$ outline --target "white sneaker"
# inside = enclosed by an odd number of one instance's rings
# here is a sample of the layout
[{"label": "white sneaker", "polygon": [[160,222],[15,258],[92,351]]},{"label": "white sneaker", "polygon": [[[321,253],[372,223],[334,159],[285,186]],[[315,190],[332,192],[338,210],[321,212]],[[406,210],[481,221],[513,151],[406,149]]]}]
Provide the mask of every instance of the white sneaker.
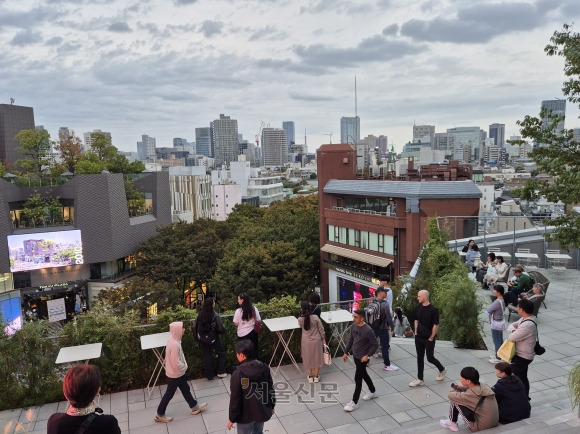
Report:
[{"label": "white sneaker", "polygon": [[502,362],[502,360],[494,357],[490,357],[489,362],[490,363],[492,364],[496,364]]},{"label": "white sneaker", "polygon": [[217,374],[217,377],[222,378],[223,378],[227,377],[227,373],[223,373],[221,374]]},{"label": "white sneaker", "polygon": [[314,381],[313,377],[312,376],[308,376],[308,381],[309,383],[313,383]]},{"label": "white sneaker", "polygon": [[384,369],[386,371],[394,371],[399,370],[399,367],[397,366],[393,363],[392,363],[388,366],[384,366],[383,370]]},{"label": "white sneaker", "polygon": [[439,372],[436,378],[437,381],[443,381],[445,379],[446,369],[442,370],[444,371]]},{"label": "white sneaker", "polygon": [[358,406],[354,401],[350,401],[349,403],[345,405],[344,410],[348,412],[351,412],[358,408]]},{"label": "white sneaker", "polygon": [[379,395],[375,392],[369,392],[365,394],[362,399],[366,401],[377,398],[378,396]]},{"label": "white sneaker", "polygon": [[319,376],[315,376],[314,379],[314,383],[319,383]]},{"label": "white sneaker", "polygon": [[443,427],[455,432],[459,431],[459,427],[458,427],[457,423],[453,422],[448,419],[444,419],[446,420],[440,420],[440,425]]},{"label": "white sneaker", "polygon": [[425,384],[423,380],[417,379],[408,384],[410,387],[414,387],[423,386]]}]

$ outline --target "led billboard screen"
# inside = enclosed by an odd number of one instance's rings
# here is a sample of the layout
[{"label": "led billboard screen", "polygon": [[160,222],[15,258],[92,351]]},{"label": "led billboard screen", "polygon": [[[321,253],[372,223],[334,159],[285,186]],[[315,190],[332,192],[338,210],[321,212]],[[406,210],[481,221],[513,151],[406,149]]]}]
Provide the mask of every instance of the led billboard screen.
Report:
[{"label": "led billboard screen", "polygon": [[10,271],[13,272],[35,270],[44,268],[68,266],[84,264],[80,229],[71,231],[45,232],[14,235],[8,235],[7,237],[10,259]]},{"label": "led billboard screen", "polygon": [[20,307],[20,298],[16,297],[17,298],[12,298],[0,300],[0,313],[4,328],[4,332],[7,334],[13,334],[17,330],[21,329],[22,325],[22,321]]},{"label": "led billboard screen", "polygon": [[375,288],[360,284],[360,283],[348,280],[344,278],[338,278],[339,291],[340,295],[340,301],[355,300],[353,304],[353,310],[357,310],[360,306],[359,300],[369,298],[375,294]]}]

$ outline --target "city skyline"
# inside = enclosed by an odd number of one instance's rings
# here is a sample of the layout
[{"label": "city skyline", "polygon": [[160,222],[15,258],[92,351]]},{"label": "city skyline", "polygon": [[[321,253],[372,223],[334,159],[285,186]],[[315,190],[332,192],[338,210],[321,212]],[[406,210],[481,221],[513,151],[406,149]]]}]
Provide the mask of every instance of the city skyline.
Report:
[{"label": "city skyline", "polygon": [[[2,90],[0,101],[34,108],[36,123],[44,125],[55,140],[60,127],[72,128],[78,136],[96,129],[112,132],[113,144],[123,151],[136,151],[136,143],[144,133],[156,138],[158,146],[171,146],[174,136],[194,140],[196,128],[206,127],[223,112],[238,120],[239,132],[251,142],[263,123],[279,129],[287,119],[295,121],[297,142],[302,143],[305,129],[310,151],[340,137],[339,118],[355,116],[354,75],[357,79],[360,137],[386,135],[398,151],[412,138],[412,125],[434,125],[438,134],[450,128],[476,126],[486,130],[493,123],[505,124],[505,136],[520,135],[515,122],[527,115],[538,115],[541,101],[562,97],[563,58],[547,57],[543,50],[553,32],[580,15],[580,4],[573,0],[536,0],[489,2],[425,1],[410,5],[401,0],[377,0],[354,4],[343,0],[285,1],[176,0],[164,3],[105,0],[89,1],[49,0],[13,2],[0,1],[0,25]],[[578,106],[568,104],[566,128],[580,127]]]}]

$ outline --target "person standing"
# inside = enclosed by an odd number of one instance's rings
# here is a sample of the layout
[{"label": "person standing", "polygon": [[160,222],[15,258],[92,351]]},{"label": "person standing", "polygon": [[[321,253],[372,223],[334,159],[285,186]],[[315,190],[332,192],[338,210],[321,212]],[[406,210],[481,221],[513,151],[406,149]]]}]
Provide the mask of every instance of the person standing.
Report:
[{"label": "person standing", "polygon": [[237,360],[241,363],[232,371],[230,386],[229,420],[226,427],[229,431],[236,422],[239,434],[263,434],[264,422],[269,421],[274,413],[275,403],[275,391],[270,369],[267,365],[253,358],[254,353],[253,344],[249,339],[237,341],[235,348]]},{"label": "person standing", "polygon": [[254,353],[253,358],[258,360],[259,348],[258,334],[254,329],[255,322],[261,320],[258,309],[252,305],[249,295],[245,293],[243,293],[238,296],[238,303],[240,306],[234,314],[233,321],[237,328],[237,332],[238,340],[249,339],[253,344]]},{"label": "person standing", "polygon": [[390,330],[395,329],[390,311],[390,307],[386,299],[387,293],[384,287],[380,286],[375,290],[376,298],[370,302],[378,304],[378,309],[380,313],[380,319],[378,324],[370,324],[375,336],[379,338],[381,347],[381,352],[383,359],[384,365],[383,369],[386,371],[395,371],[399,369],[395,364],[390,362],[389,353]]},{"label": "person standing", "polygon": [[389,311],[392,317],[393,309],[393,292],[389,286],[390,282],[390,278],[387,274],[383,274],[379,276],[379,285],[383,287],[386,293],[386,300],[388,303],[389,307]]},{"label": "person standing", "polygon": [[506,327],[504,316],[505,303],[503,299],[504,289],[503,285],[495,285],[494,288],[493,293],[496,298],[488,308],[487,311],[490,321],[492,339],[494,344],[495,350],[494,356],[490,357],[489,362],[495,364],[501,362],[497,354],[497,352],[503,343],[503,331]]},{"label": "person standing", "polygon": [[316,315],[317,315],[320,320],[321,314],[321,309],[319,305],[321,301],[320,296],[318,293],[314,292],[310,294],[309,299],[311,314]]},{"label": "person standing", "polygon": [[194,336],[199,342],[201,347],[206,378],[212,382],[214,375],[212,363],[212,349],[218,355],[218,378],[224,378],[227,376],[225,368],[226,358],[226,351],[219,335],[225,333],[225,328],[221,319],[218,313],[214,311],[215,304],[212,297],[206,297],[204,301],[202,309],[197,318],[194,324]]},{"label": "person standing", "polygon": [[446,370],[438,360],[434,357],[435,339],[438,330],[439,320],[439,312],[437,308],[430,304],[429,297],[429,292],[425,290],[419,290],[417,297],[419,303],[416,307],[414,312],[415,318],[414,322],[415,334],[415,344],[417,356],[418,374],[417,379],[413,381],[408,385],[412,387],[424,386],[424,358],[426,353],[428,361],[436,366],[439,372],[436,378],[437,381],[444,381]]},{"label": "person standing", "polygon": [[303,364],[308,371],[308,383],[319,383],[319,373],[320,369],[324,364],[324,355],[323,346],[326,344],[324,328],[318,316],[311,313],[311,304],[307,301],[303,301],[301,305],[301,315],[297,320],[302,329],[301,346],[301,352]]},{"label": "person standing", "polygon": [[345,363],[348,357],[348,353],[352,347],[355,366],[355,388],[352,400],[344,407],[344,411],[351,412],[358,408],[358,402],[362,388],[362,381],[364,380],[370,391],[363,396],[363,400],[369,400],[378,397],[375,387],[366,369],[369,363],[370,355],[374,354],[378,347],[377,339],[374,334],[372,329],[369,325],[365,323],[365,314],[364,310],[360,309],[353,312],[353,319],[354,323],[351,329],[350,336],[342,358]]},{"label": "person standing", "polygon": [[530,401],[529,391],[530,387],[528,377],[528,368],[534,358],[534,349],[536,342],[536,327],[535,322],[532,317],[534,308],[533,302],[523,299],[518,302],[518,315],[522,316],[519,320],[513,323],[508,327],[508,339],[516,344],[516,353],[511,362],[513,373],[521,380],[524,385],[528,401]]},{"label": "person standing", "polygon": [[182,348],[181,342],[184,332],[183,321],[173,322],[169,325],[171,335],[168,339],[166,348],[165,363],[166,374],[169,380],[166,391],[159,404],[155,418],[155,422],[168,423],[174,419],[165,415],[166,408],[178,388],[191,409],[191,414],[195,415],[199,413],[207,407],[207,403],[198,404],[192,394],[187,380],[186,373],[188,366]]}]

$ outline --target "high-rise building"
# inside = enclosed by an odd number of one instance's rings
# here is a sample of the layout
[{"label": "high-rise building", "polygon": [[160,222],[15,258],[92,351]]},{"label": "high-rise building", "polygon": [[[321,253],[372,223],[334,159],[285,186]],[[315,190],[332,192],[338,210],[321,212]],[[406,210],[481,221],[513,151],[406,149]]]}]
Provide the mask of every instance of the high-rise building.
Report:
[{"label": "high-rise building", "polygon": [[155,159],[156,155],[156,139],[147,135],[143,134],[142,137],[142,144],[144,156],[144,160],[147,159]]},{"label": "high-rise building", "polygon": [[357,144],[360,140],[360,117],[356,116],[357,117],[341,117],[341,143],[346,143]]},{"label": "high-rise building", "polygon": [[[565,116],[566,110],[566,99],[557,99],[553,100],[544,100],[541,104],[541,108],[544,109],[551,110],[551,115]],[[556,133],[561,135],[564,128],[564,118],[557,123],[556,129]],[[542,127],[547,128],[550,123],[548,116],[542,117]]]},{"label": "high-rise building", "polygon": [[388,137],[383,135],[380,135],[377,139],[377,145],[379,148],[381,155],[387,155],[388,153]]},{"label": "high-rise building", "polygon": [[212,121],[210,125],[211,131],[211,143],[216,165],[227,165],[233,161],[237,161],[238,149],[238,125],[236,120],[222,114],[220,114],[220,118]]},{"label": "high-rise building", "polygon": [[[482,137],[480,127],[457,127],[447,129],[448,140],[453,136],[453,159],[465,162],[469,162],[473,159],[475,150],[480,148],[481,141]],[[465,153],[463,149],[469,149],[469,154]]]},{"label": "high-rise building", "polygon": [[412,143],[431,143],[433,147],[435,132],[435,126],[429,125],[413,125],[413,138]]},{"label": "high-rise building", "polygon": [[505,141],[505,124],[494,123],[494,124],[489,125],[489,138],[494,138],[494,145],[504,147]]},{"label": "high-rise building", "polygon": [[108,144],[112,145],[112,140],[111,133],[109,132],[104,132],[99,129],[96,129],[91,132],[88,132],[84,133],[84,145],[87,150],[91,149],[92,144],[94,139],[93,135],[96,133],[99,133],[103,135],[108,138]]},{"label": "high-rise building", "polygon": [[21,106],[4,104],[0,104],[0,159],[4,164],[8,163],[12,164],[24,156],[16,149],[21,145],[13,138],[21,131],[35,128],[33,108]]},{"label": "high-rise building", "polygon": [[282,166],[288,162],[288,149],[286,131],[282,129],[270,128],[263,128],[261,136],[263,162],[262,164],[267,167]]},{"label": "high-rise building", "polygon": [[295,125],[294,121],[287,121],[283,122],[283,130],[286,131],[287,144],[288,148],[289,146],[295,143]]},{"label": "high-rise building", "polygon": [[196,152],[198,155],[202,155],[210,157],[213,157],[213,150],[211,144],[211,136],[209,127],[201,127],[195,129],[196,141]]}]

